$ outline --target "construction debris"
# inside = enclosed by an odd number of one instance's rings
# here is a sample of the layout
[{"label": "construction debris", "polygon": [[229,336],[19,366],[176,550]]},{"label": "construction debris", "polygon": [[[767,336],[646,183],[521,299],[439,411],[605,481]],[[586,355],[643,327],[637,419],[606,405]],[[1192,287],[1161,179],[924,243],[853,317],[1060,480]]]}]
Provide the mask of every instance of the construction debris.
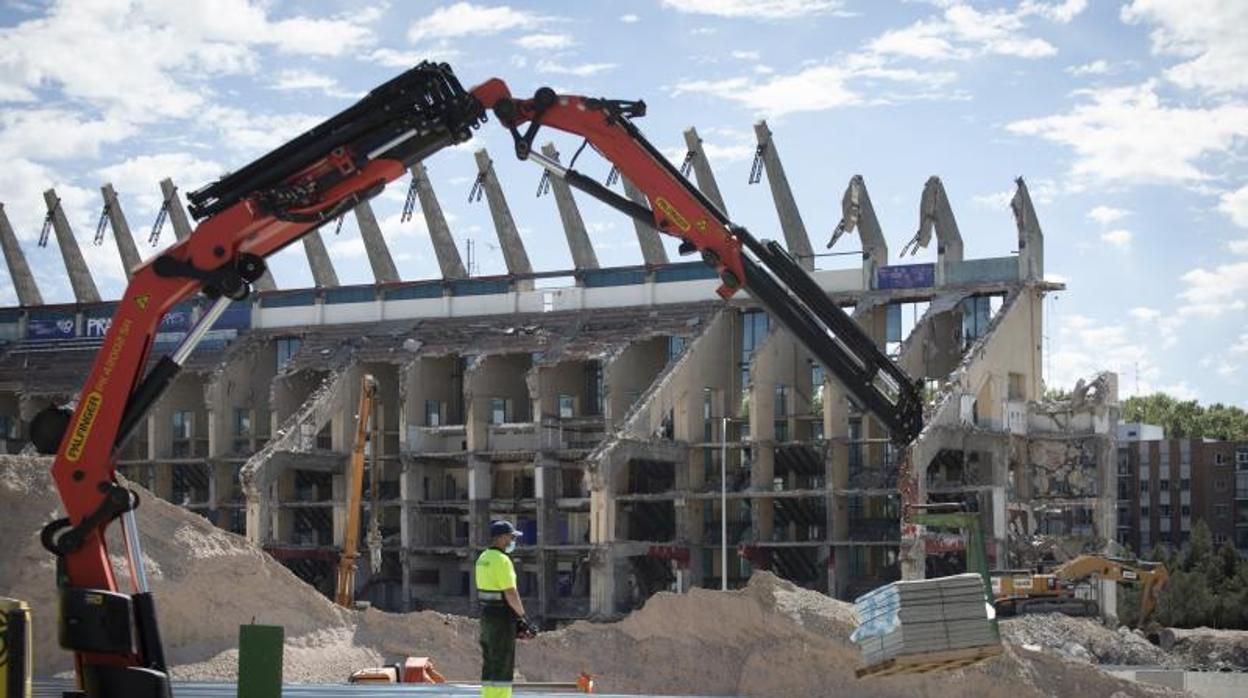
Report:
[{"label": "construction debris", "polygon": [[[518,677],[533,681],[565,680],[590,669],[602,692],[657,692],[667,694],[814,695],[841,694],[888,697],[933,695],[929,678],[905,677],[858,681],[852,672],[862,659],[849,638],[854,623],[851,606],[759,571],[746,589],[727,593],[698,589],[686,594],[659,593],[623,621],[609,624],[578,622],[519,646]],[[448,679],[472,678],[480,670],[476,623],[472,619],[429,612],[396,615],[373,610],[361,612],[342,610],[241,537],[217,529],[193,513],[146,495],[138,516],[154,592],[162,612],[162,628],[175,679],[230,680],[237,674],[237,625],[252,622],[283,625],[286,630],[284,681],[342,683],[355,668],[390,664],[412,654],[433,657]],[[36,671],[42,677],[70,670],[72,656],[56,647],[53,560],[38,544],[38,530],[59,508],[48,476],[49,458],[0,457],[0,510],[6,511],[6,535],[0,538],[0,551],[10,563],[0,567],[0,594],[29,600],[34,610]],[[1118,679],[1090,667],[1007,645],[1001,657],[949,675],[966,695],[997,697],[1088,695],[1149,696],[1179,694]]]},{"label": "construction debris", "polygon": [[1221,630],[1202,627],[1193,629],[1165,628],[1160,632],[1160,642],[1163,649],[1171,654],[1172,662],[1178,662],[1185,668],[1192,670],[1217,671],[1248,671],[1248,631],[1236,630]]},{"label": "construction debris", "polygon": [[1115,631],[1090,618],[1078,618],[1056,613],[1048,614],[1031,614],[1003,620],[1000,625],[1003,640],[1027,647],[1032,647],[1064,657],[1095,664],[1136,666],[1143,665],[1172,667],[1172,662],[1164,650],[1150,643],[1147,639],[1125,627]]}]

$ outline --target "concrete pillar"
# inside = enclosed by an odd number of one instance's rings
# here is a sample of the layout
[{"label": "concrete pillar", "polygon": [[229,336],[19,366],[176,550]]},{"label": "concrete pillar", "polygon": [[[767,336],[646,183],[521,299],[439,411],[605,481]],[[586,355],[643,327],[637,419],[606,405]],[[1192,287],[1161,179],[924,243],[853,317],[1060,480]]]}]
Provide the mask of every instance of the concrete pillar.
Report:
[{"label": "concrete pillar", "polygon": [[[476,554],[488,544],[490,519],[490,504],[492,497],[492,465],[490,461],[472,454],[468,460],[468,497],[469,501],[468,520],[469,547],[472,555],[471,559],[475,559]],[[477,591],[475,584],[470,586],[470,600],[475,604]]]},{"label": "concrete pillar", "polygon": [[806,270],[814,270],[814,258],[808,235],[786,177],[770,131],[765,121],[758,121],[754,127],[768,181],[775,203],[788,250]]},{"label": "concrete pillar", "polygon": [[302,238],[315,286],[319,288],[333,288],[339,285],[338,278],[331,261],[319,230],[314,230]]},{"label": "concrete pillar", "polygon": [[50,189],[44,192],[45,203],[52,218],[52,224],[76,301],[80,303],[95,303],[101,300],[96,286],[75,239],[58,197],[54,189]]},{"label": "concrete pillar", "polygon": [[1017,190],[1011,202],[1011,208],[1015,217],[1018,234],[1018,242],[1020,273],[1020,278],[1027,280],[1042,280],[1044,276],[1044,238],[1028,190],[1022,177],[1016,180]]},{"label": "concrete pillar", "polygon": [[[954,262],[962,262],[964,253],[962,237],[942,183],[939,177],[933,176],[927,180],[921,199],[919,229],[911,245],[924,248],[929,242],[934,228],[937,239],[938,259],[936,269],[936,281],[938,285],[945,283],[948,272],[947,265]],[[907,251],[903,249],[903,257]]]},{"label": "concrete pillar", "polygon": [[[587,233],[586,228],[570,188],[565,181],[557,177],[549,177],[550,187],[555,199],[576,270],[597,269],[599,265],[595,252]],[[547,143],[541,147],[543,154],[555,161],[559,161],[559,154],[553,143]]]},{"label": "concrete pillar", "polygon": [[[482,183],[508,272],[512,275],[520,275],[531,274],[533,270],[512,215],[506,202],[504,194],[486,150],[481,149],[474,153],[479,170],[483,177]],[[516,286],[517,290],[532,290],[533,284],[531,278],[517,282]]]},{"label": "concrete pillar", "polygon": [[[366,200],[355,206],[354,213],[374,277],[377,284],[396,283],[401,280],[393,259],[383,236],[378,222],[369,202]],[[418,163],[415,167],[421,167]]]},{"label": "concrete pillar", "polygon": [[411,167],[411,173],[416,182],[418,198],[425,218],[439,266],[444,279],[462,279],[468,276],[435,193],[423,164],[417,163]]},{"label": "concrete pillar", "polygon": [[726,214],[727,210],[708,160],[703,149],[702,140],[694,127],[689,127],[683,134],[688,150],[694,154],[692,162],[694,175],[699,189],[720,211]]},{"label": "concrete pillar", "polygon": [[[644,262],[647,266],[662,265],[668,264],[668,258],[659,233],[654,227],[634,219],[633,223],[636,231]],[[630,200],[645,207],[650,209],[650,203],[642,192],[636,188],[628,178],[621,176],[624,191]]]},{"label": "concrete pillar", "polygon": [[172,226],[177,240],[181,241],[189,237],[193,229],[188,216],[179,196],[177,188],[170,178],[164,178],[160,183],[163,199],[167,208],[168,219]]},{"label": "concrete pillar", "polygon": [[28,265],[15,233],[4,210],[3,204],[0,204],[0,243],[20,306],[37,306],[43,304],[43,299],[33,275]]},{"label": "concrete pillar", "polygon": [[134,269],[138,267],[142,262],[128,224],[120,205],[118,198],[111,183],[106,183],[101,188],[105,209],[118,249],[122,261],[125,274],[127,279],[131,278]]},{"label": "concrete pillar", "polygon": [[872,205],[863,177],[859,175],[853,175],[842,198],[842,219],[838,224],[828,245],[829,249],[844,234],[857,228],[862,248],[864,288],[874,288],[877,269],[888,263],[888,253],[887,244]]}]

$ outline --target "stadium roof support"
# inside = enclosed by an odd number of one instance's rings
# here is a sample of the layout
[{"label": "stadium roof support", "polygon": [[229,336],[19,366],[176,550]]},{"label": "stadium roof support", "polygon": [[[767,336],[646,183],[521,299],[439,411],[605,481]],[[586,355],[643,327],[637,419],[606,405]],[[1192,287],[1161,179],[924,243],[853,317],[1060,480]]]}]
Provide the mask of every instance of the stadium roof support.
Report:
[{"label": "stadium roof support", "polygon": [[[513,217],[507,204],[503,191],[495,173],[490,157],[485,149],[480,149],[474,153],[480,174],[480,182],[485,194],[508,272],[512,275],[530,275],[533,270]],[[517,284],[518,290],[528,290],[532,288],[532,279],[524,279]]]},{"label": "stadium roof support", "polygon": [[431,182],[423,164],[417,163],[410,168],[422,212],[424,216],[441,272],[444,279],[462,279],[468,276]]},{"label": "stadium roof support", "polygon": [[139,254],[126,218],[122,210],[116,193],[111,183],[106,183],[101,188],[106,214],[115,239],[122,262],[124,271],[127,279],[131,277],[134,269],[140,265],[142,260]]},{"label": "stadium roof support", "polygon": [[814,257],[808,235],[782,165],[770,131],[765,121],[760,121],[755,124],[754,128],[758,144],[758,150],[773,197],[788,250],[806,270],[814,270]]},{"label": "stadium roof support", "polygon": [[333,288],[339,285],[338,277],[327,252],[320,230],[313,230],[302,238],[303,243],[315,286],[319,288]]},{"label": "stadium roof support", "polygon": [[43,299],[33,275],[28,265],[15,233],[4,210],[3,204],[0,204],[0,242],[18,299],[19,304],[23,306],[35,306],[43,304]]},{"label": "stadium roof support", "polygon": [[[548,181],[558,209],[576,270],[598,269],[599,265],[594,249],[587,233],[586,227],[569,186],[561,177],[549,177]],[[559,161],[559,154],[553,143],[547,143],[541,147],[543,154],[557,162]]]},{"label": "stadium roof support", "polygon": [[714,174],[704,150],[702,140],[693,126],[684,131],[684,137],[688,150],[692,155],[691,165],[699,190],[723,212],[727,213],[726,205],[717,184]]},{"label": "stadium roof support", "polygon": [[382,284],[389,283],[396,283],[401,280],[393,259],[386,243],[374,212],[368,200],[364,200],[354,208],[354,212],[359,230],[376,283]]},{"label": "stadium roof support", "polygon": [[50,189],[44,192],[44,197],[52,224],[76,301],[80,303],[98,303],[101,299],[98,290],[83,257],[63,209],[59,198],[54,189]]},{"label": "stadium roof support", "polygon": [[[654,227],[635,219],[633,221],[644,262],[648,266],[668,264],[668,258],[659,233]],[[650,209],[650,205],[645,196],[625,177],[621,176],[624,191],[630,200]]]}]

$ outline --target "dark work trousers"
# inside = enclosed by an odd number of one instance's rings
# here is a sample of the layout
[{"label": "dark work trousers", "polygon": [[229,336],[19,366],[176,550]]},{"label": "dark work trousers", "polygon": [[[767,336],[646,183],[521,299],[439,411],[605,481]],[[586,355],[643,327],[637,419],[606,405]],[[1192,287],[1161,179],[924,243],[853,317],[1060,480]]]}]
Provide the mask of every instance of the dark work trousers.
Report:
[{"label": "dark work trousers", "polygon": [[480,622],[480,642],[483,656],[482,677],[483,684],[505,682],[509,689],[513,679],[516,637],[516,622],[511,610],[503,604],[487,604],[483,606]]}]

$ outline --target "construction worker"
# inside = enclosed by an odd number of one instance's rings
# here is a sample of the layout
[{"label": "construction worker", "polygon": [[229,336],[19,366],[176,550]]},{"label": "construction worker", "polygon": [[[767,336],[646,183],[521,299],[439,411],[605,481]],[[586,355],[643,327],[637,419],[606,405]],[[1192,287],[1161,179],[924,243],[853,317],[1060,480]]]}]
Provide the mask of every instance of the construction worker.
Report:
[{"label": "construction worker", "polygon": [[499,520],[491,522],[490,529],[491,546],[478,557],[475,566],[475,580],[481,605],[480,640],[483,656],[481,698],[511,698],[514,669],[515,644],[517,637],[533,637],[537,630],[527,618],[517,588],[517,576],[509,554],[513,552],[521,534],[510,521]]}]

